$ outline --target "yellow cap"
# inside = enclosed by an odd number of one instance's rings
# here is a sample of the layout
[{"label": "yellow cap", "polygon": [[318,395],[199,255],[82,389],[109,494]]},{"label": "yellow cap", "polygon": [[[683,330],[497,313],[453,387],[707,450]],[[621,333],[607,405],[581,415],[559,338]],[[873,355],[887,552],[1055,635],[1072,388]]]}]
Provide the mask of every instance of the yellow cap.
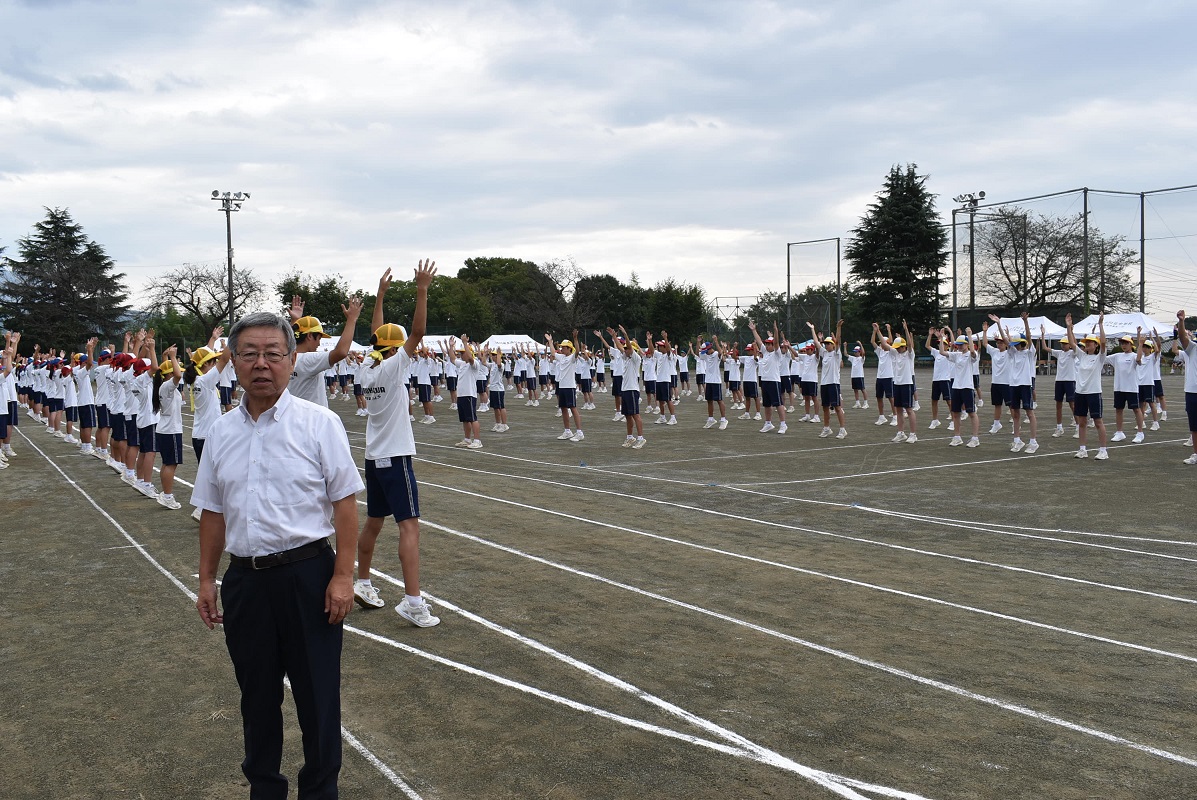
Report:
[{"label": "yellow cap", "polygon": [[209,361],[219,357],[219,353],[210,349],[205,346],[202,346],[192,353],[192,362],[197,368],[201,367]]},{"label": "yellow cap", "polygon": [[372,341],[376,348],[383,349],[393,347],[400,347],[405,343],[407,336],[407,332],[403,326],[391,323],[387,323],[379,327],[374,333]]},{"label": "yellow cap", "polygon": [[306,316],[297,320],[293,325],[299,335],[314,333],[319,334],[321,338],[331,338],[330,335],[324,332],[321,322],[315,316]]}]

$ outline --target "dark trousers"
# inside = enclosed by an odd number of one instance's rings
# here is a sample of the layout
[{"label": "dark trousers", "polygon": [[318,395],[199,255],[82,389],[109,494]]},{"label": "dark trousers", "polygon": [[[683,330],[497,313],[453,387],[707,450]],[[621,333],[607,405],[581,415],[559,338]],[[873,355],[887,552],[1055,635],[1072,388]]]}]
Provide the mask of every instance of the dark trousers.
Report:
[{"label": "dark trousers", "polygon": [[298,774],[298,797],[302,800],[331,800],[338,797],[337,781],[341,763],[340,698],[340,662],[343,632],[342,624],[330,625],[324,607],[325,592],[333,571],[335,557],[331,548],[310,559],[263,570],[229,566],[221,585],[226,642],[240,687],[245,750],[242,769],[251,786],[250,800],[286,800],[288,780],[280,773],[283,741],[283,677],[289,678],[301,729],[305,764]]}]

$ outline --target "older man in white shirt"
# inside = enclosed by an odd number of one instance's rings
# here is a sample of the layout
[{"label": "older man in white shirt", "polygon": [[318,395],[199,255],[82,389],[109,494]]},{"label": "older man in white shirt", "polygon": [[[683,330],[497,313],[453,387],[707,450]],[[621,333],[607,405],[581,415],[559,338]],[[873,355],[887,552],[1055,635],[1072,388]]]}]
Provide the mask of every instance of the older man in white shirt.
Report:
[{"label": "older man in white shirt", "polygon": [[[226,642],[240,687],[246,756],[242,766],[254,797],[286,798],[288,780],[280,773],[283,735],[281,706],[284,676],[290,679],[301,725],[305,763],[297,778],[300,798],[336,797],[341,758],[340,711],[340,660],[344,619],[353,604],[352,581],[357,534],[356,493],[364,488],[339,419],[329,410],[290,395],[287,388],[294,364],[295,342],[289,321],[266,312],[245,316],[231,330],[229,342],[238,379],[245,392],[240,408],[218,419],[208,437],[191,501],[201,511],[198,613],[208,628],[224,623]],[[215,578],[223,551],[231,556],[221,587],[222,614],[217,604]],[[337,544],[335,555],[327,539],[335,533]]]}]

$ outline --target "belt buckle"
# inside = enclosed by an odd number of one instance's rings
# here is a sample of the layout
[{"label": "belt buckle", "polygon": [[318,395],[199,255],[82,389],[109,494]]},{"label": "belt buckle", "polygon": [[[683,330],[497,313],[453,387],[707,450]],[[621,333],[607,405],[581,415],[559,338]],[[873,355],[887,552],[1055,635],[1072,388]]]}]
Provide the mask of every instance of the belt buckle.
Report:
[{"label": "belt buckle", "polygon": [[251,568],[255,570],[264,569],[266,566],[260,567],[257,564],[258,556],[254,555],[256,556],[251,556]]}]

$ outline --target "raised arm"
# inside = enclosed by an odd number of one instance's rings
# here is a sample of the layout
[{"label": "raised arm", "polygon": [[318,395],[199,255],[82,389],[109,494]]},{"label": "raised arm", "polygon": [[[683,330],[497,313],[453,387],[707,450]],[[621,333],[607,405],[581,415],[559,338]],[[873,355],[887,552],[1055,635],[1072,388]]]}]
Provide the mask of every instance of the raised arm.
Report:
[{"label": "raised arm", "polygon": [[[384,313],[383,309],[385,296],[388,290],[392,280],[392,272],[389,267],[380,278],[377,290],[375,303],[373,311],[370,329],[372,333],[384,324]],[[409,351],[410,356],[414,351]]]},{"label": "raised arm", "polygon": [[[1177,312],[1178,321],[1177,330],[1177,340],[1182,350],[1188,347],[1190,341],[1190,337],[1186,328],[1186,312],[1182,309]],[[1197,368],[1197,365],[1186,365],[1186,368]]]},{"label": "raised arm", "polygon": [[328,362],[331,367],[345,358],[350,351],[357,322],[362,306],[361,298],[355,296],[350,298],[348,306],[342,305],[342,310],[345,317],[344,327],[336,345],[328,354]]},{"label": "raised arm", "polygon": [[[409,357],[413,355],[416,349],[421,343],[427,328],[427,303],[429,286],[436,274],[435,262],[430,259],[426,259],[418,262],[413,278],[416,286],[416,303],[412,321],[412,326],[404,346],[405,351]],[[379,317],[381,302],[377,302],[375,316]],[[384,289],[380,281],[380,290]]]}]

